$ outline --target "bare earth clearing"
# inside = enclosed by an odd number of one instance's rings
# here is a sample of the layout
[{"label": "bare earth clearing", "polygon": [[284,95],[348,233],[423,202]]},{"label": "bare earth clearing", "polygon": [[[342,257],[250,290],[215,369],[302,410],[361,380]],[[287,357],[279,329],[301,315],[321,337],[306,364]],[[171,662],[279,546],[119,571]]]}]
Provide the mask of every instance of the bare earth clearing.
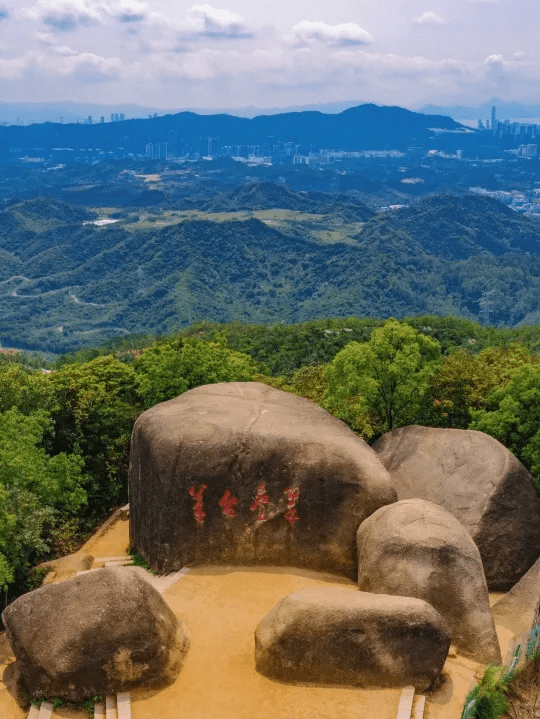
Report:
[{"label": "bare earth clearing", "polygon": [[[326,587],[333,582],[357,592],[356,584],[338,577],[293,568],[205,566],[194,568],[166,591],[163,596],[176,614],[183,616],[192,634],[191,648],[182,671],[173,685],[161,691],[136,691],[131,694],[133,719],[226,719],[358,719],[364,717],[395,719],[401,690],[393,689],[368,689],[285,684],[267,679],[256,672],[254,666],[254,630],[261,619],[284,596],[303,588]],[[424,717],[428,719],[458,719],[467,693],[475,677],[484,672],[481,665],[459,656],[452,656],[446,661],[443,686],[427,700]],[[0,635],[0,718],[5,719],[22,719],[28,715],[14,700],[14,659],[4,633]],[[103,557],[123,555],[129,543],[128,521],[119,519],[106,530],[92,537],[78,553]],[[56,718],[86,719],[86,712],[60,707],[52,715]],[[503,658],[507,652],[514,635],[508,630],[497,626]],[[67,580],[67,576],[56,576],[55,581]],[[493,602],[502,595],[493,595]]]}]

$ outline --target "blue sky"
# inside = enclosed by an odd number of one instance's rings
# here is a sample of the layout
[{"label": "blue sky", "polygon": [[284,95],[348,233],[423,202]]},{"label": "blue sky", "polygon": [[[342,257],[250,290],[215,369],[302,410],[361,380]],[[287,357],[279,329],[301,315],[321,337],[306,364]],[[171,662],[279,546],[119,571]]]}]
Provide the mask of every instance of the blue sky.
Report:
[{"label": "blue sky", "polygon": [[213,0],[213,4],[163,0],[25,0],[0,0],[0,100],[34,102],[68,100],[110,104],[131,103],[166,108],[191,107],[269,107],[354,100],[415,107],[428,102],[478,104],[494,96],[522,102],[540,102],[540,55],[538,51],[539,0],[339,0],[333,3],[309,0]]}]

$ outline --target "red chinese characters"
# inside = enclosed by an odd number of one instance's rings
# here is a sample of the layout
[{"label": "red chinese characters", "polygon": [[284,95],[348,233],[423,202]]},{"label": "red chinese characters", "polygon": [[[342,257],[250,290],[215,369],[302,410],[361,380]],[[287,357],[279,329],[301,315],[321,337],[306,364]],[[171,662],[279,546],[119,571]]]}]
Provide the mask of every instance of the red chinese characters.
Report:
[{"label": "red chinese characters", "polygon": [[189,489],[189,493],[196,501],[193,511],[195,518],[198,522],[202,524],[206,515],[203,509],[203,494],[208,485],[203,484],[196,493],[194,486]]},{"label": "red chinese characters", "polygon": [[285,517],[293,527],[295,522],[299,520],[299,518],[296,513],[296,503],[297,503],[300,491],[299,488],[289,488],[283,491],[286,494],[288,502],[288,510],[285,515]]},{"label": "red chinese characters", "polygon": [[253,512],[259,510],[259,513],[257,517],[257,521],[267,521],[268,517],[266,516],[265,505],[269,505],[269,498],[266,492],[265,484],[261,483],[258,488],[254,501],[250,508]]},{"label": "red chinese characters", "polygon": [[233,508],[238,501],[231,493],[228,488],[225,493],[218,503],[222,510],[223,515],[230,517],[234,517],[238,515]]}]

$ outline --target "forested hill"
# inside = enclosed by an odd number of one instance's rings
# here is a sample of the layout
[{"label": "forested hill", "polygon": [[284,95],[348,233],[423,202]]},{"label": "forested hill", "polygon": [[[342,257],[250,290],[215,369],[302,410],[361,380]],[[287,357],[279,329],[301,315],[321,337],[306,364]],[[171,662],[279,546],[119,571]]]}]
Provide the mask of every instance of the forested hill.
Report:
[{"label": "forested hill", "polygon": [[292,141],[301,144],[354,150],[391,147],[396,148],[407,148],[412,138],[421,143],[435,136],[430,128],[458,129],[463,127],[449,117],[420,114],[398,107],[381,107],[367,103],[337,114],[326,114],[319,112],[297,112],[257,117],[250,119],[224,115],[199,115],[189,112],[152,118],[90,125],[49,123],[27,126],[12,126],[0,127],[0,139],[5,138],[11,146],[42,148],[65,147],[76,148],[98,147],[104,150],[115,150],[120,147],[127,151],[140,153],[146,142],[168,141],[170,131],[186,138],[219,137],[221,145],[266,145],[270,136],[276,141]]},{"label": "forested hill", "polygon": [[275,208],[319,214],[335,214],[346,215],[349,220],[364,222],[374,216],[375,212],[364,203],[344,194],[334,194],[319,192],[297,192],[284,185],[268,181],[243,184],[202,204],[200,209],[207,212],[227,212],[264,210]]},{"label": "forested hill", "polygon": [[392,223],[415,238],[425,252],[442,256],[448,259],[464,259],[480,253],[499,255],[509,252],[529,252],[535,254],[540,253],[540,224],[537,218],[524,217],[493,198],[471,194],[469,195],[443,195],[426,197],[409,207],[401,209],[392,214]]},{"label": "forested hill", "polygon": [[90,214],[60,202],[41,199],[14,204],[0,214],[0,342],[6,346],[64,351],[97,344],[113,336],[136,332],[167,332],[200,320],[256,322],[293,322],[332,316],[401,316],[426,313],[461,316],[493,324],[540,323],[540,222],[517,215],[485,197],[445,197],[425,199],[409,209],[377,215],[364,224],[354,223],[355,233],[348,241],[330,241],[311,233],[308,220],[297,222],[294,235],[277,230],[273,219],[233,219],[227,214],[217,221],[187,215],[163,225],[125,220],[103,227],[87,224]]}]

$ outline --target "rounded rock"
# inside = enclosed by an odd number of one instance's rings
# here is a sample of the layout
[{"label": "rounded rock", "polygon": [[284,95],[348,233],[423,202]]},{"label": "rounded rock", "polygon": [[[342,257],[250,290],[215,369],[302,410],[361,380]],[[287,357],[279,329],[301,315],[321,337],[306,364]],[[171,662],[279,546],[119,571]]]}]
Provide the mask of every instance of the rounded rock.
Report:
[{"label": "rounded rock", "polygon": [[45,585],[18,598],[5,609],[2,616],[8,639],[18,663],[23,681],[29,693],[34,697],[53,696],[76,701],[100,694],[112,694],[142,686],[160,686],[170,684],[179,672],[189,645],[189,633],[183,622],[179,622],[159,593],[133,570],[124,567],[99,569],[59,583]]}]

